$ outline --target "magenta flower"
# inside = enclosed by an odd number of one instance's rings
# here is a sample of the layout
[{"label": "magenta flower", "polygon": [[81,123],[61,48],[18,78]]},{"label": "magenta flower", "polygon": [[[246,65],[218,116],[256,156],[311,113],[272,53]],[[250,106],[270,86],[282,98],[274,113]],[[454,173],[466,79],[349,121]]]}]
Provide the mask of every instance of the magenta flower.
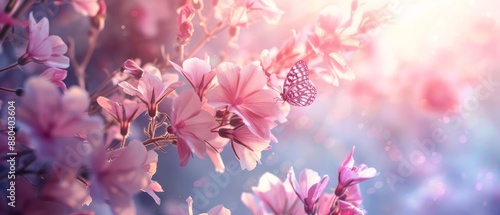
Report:
[{"label": "magenta flower", "polygon": [[184,75],[195,91],[200,98],[200,99],[204,97],[208,90],[212,89],[214,86],[213,78],[216,76],[216,72],[212,70],[210,66],[206,61],[196,58],[191,58],[184,61],[182,67],[170,61],[170,62],[175,69]]},{"label": "magenta flower", "polygon": [[193,90],[185,90],[180,94],[178,98],[174,100],[173,109],[173,113],[171,116],[171,124],[168,128],[168,132],[177,136],[177,145],[179,157],[181,161],[180,165],[184,166],[188,163],[189,158],[192,153],[196,154],[199,158],[204,158],[206,151],[206,141],[214,138],[216,134],[210,131],[211,129],[217,127],[217,123],[209,113],[202,109],[202,104]]},{"label": "magenta flower", "polygon": [[67,46],[59,36],[49,35],[49,24],[48,19],[44,17],[41,21],[37,23],[34,18],[31,12],[29,16],[30,21],[29,30],[29,41],[26,53],[19,58],[18,62],[21,66],[33,61],[44,64],[50,67],[59,68],[69,68],[69,57],[63,56],[67,51]]},{"label": "magenta flower", "polygon": [[[265,208],[273,214],[296,214],[300,211],[300,204],[299,200],[292,187],[288,178],[283,182],[276,176],[266,171],[260,178],[257,187],[252,187],[252,191],[257,198],[263,203],[263,208]],[[241,198],[245,205],[253,210],[255,215],[258,210],[260,214],[267,214],[266,210],[262,210],[253,200],[253,195],[248,193],[243,193]]]},{"label": "magenta flower", "polygon": [[63,81],[67,76],[67,72],[68,71],[55,68],[49,68],[39,75],[39,77],[41,77],[51,82],[62,89],[63,91],[67,91],[67,89],[66,85]]},{"label": "magenta flower", "polygon": [[123,88],[124,92],[130,95],[135,96],[143,102],[147,106],[149,117],[155,117],[157,114],[158,104],[177,88],[185,84],[182,82],[175,82],[167,86],[162,82],[162,78],[160,72],[155,67],[151,67],[145,70],[145,72],[139,81],[137,88],[126,82],[119,83],[119,86]]},{"label": "magenta flower", "polygon": [[21,125],[31,137],[31,142],[40,158],[56,160],[63,157],[66,152],[65,146],[70,145],[79,141],[75,137],[76,134],[86,130],[95,129],[99,129],[102,125],[102,121],[98,118],[89,118],[86,112],[89,105],[89,100],[87,92],[77,87],[72,87],[63,95],[58,91],[55,85],[42,78],[35,77],[27,80],[24,89],[24,95],[21,100],[21,104],[18,109],[17,115]]},{"label": "magenta flower", "polygon": [[353,155],[355,147],[353,147],[350,153],[339,168],[338,171],[338,179],[339,181],[335,191],[335,194],[340,197],[344,195],[345,189],[349,187],[357,184],[368,179],[372,178],[377,175],[376,169],[372,167],[370,168],[363,164],[357,167],[354,166],[354,162]]},{"label": "magenta flower", "polygon": [[330,182],[330,178],[326,175],[321,178],[318,173],[312,170],[308,169],[303,170],[300,175],[299,182],[297,182],[293,168],[291,167],[288,174],[288,177],[293,188],[298,197],[304,204],[304,209],[307,214],[315,214],[317,210],[316,204],[326,188]]},{"label": "magenta flower", "polygon": [[260,138],[250,131],[249,127],[245,125],[240,125],[233,129],[223,128],[219,129],[219,136],[230,139],[232,148],[235,155],[239,161],[242,169],[253,170],[260,161],[261,157],[262,151],[267,149],[270,143],[270,139]]},{"label": "magenta flower", "polygon": [[189,5],[184,5],[180,10],[177,19],[177,42],[181,45],[187,44],[189,40],[192,36],[194,31],[194,28],[192,22],[193,19],[195,14],[195,10]]},{"label": "magenta flower", "polygon": [[120,134],[125,138],[129,133],[130,124],[141,114],[146,110],[144,104],[128,100],[124,100],[123,103],[112,101],[107,98],[101,96],[97,98],[97,103],[103,108],[110,113],[110,114],[120,125]]},{"label": "magenta flower", "polygon": [[134,203],[132,197],[148,185],[149,176],[144,167],[147,157],[147,150],[140,141],[135,140],[130,142],[127,147],[113,151],[113,157],[108,157],[105,152],[105,148],[97,146],[93,152],[94,156],[92,160],[91,171],[91,180],[90,191],[93,201],[100,202],[107,202],[110,206],[114,214],[127,215],[132,215],[136,212]]},{"label": "magenta flower", "polygon": [[217,76],[219,85],[207,93],[207,98],[209,103],[217,108],[228,107],[228,110],[234,112],[243,119],[243,121],[250,131],[259,137],[265,140],[270,138],[270,129],[273,122],[281,112],[280,105],[276,102],[275,98],[279,96],[275,91],[263,88],[267,82],[267,78],[258,62],[251,63],[242,69],[236,65],[226,62],[217,67]]}]

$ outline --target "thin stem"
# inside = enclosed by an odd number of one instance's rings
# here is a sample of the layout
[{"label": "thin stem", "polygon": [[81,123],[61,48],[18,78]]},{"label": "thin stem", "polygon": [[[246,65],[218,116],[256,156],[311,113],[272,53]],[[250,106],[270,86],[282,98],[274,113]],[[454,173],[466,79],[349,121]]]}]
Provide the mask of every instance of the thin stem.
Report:
[{"label": "thin stem", "polygon": [[226,25],[222,27],[219,26],[214,28],[212,31],[205,35],[205,36],[195,47],[187,56],[186,58],[190,58],[194,56],[212,37],[228,27],[228,25]]},{"label": "thin stem", "polygon": [[0,69],[0,73],[1,72],[7,71],[14,68],[18,66],[19,65],[16,61],[16,63],[14,63],[4,68]]},{"label": "thin stem", "polygon": [[0,87],[0,91],[1,90],[14,93],[17,91],[15,89],[5,88],[4,87]]},{"label": "thin stem", "polygon": [[108,76],[106,80],[102,82],[90,96],[90,97],[94,97],[95,93],[96,94],[105,87],[114,76],[119,72],[121,71],[117,70],[115,71],[109,76]]},{"label": "thin stem", "polygon": [[165,141],[170,141],[176,139],[174,138],[159,137],[155,138],[149,139],[141,143],[145,146],[148,146],[150,144],[155,143],[155,145],[157,145],[156,142]]}]

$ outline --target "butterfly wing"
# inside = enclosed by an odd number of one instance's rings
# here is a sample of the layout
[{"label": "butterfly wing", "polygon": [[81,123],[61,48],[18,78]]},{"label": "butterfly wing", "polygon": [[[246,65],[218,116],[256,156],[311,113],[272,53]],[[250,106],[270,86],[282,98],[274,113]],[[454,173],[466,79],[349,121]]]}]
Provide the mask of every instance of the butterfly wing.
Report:
[{"label": "butterfly wing", "polygon": [[283,88],[282,99],[292,105],[297,106],[308,106],[316,99],[317,91],[310,81],[308,75],[308,71],[307,64],[301,60],[294,64],[294,65],[289,72],[286,77]]}]

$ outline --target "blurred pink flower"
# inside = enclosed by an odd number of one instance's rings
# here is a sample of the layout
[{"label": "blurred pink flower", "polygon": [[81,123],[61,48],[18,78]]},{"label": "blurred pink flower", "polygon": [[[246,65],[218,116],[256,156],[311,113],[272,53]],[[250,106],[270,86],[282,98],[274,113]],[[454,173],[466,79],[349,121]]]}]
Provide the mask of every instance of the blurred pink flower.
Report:
[{"label": "blurred pink flower", "polygon": [[230,25],[234,27],[239,26],[246,27],[249,23],[259,21],[263,19],[269,24],[277,24],[281,18],[284,12],[278,8],[273,0],[219,0],[215,8],[215,18],[220,21],[228,19]]},{"label": "blurred pink flower", "polygon": [[184,5],[179,12],[179,14],[177,18],[177,42],[181,45],[187,44],[189,40],[192,36],[194,31],[194,27],[193,26],[192,21],[195,15],[195,11],[192,7],[188,5]]},{"label": "blurred pink flower", "polygon": [[233,129],[223,128],[219,129],[219,136],[230,139],[232,148],[235,155],[239,161],[242,169],[253,170],[260,161],[261,157],[261,152],[269,147],[270,139],[261,138],[257,136],[249,130],[248,126],[242,124]]},{"label": "blurred pink flower", "polygon": [[53,2],[60,4],[64,2],[66,2],[71,3],[75,10],[76,11],[84,16],[89,16],[91,17],[96,15],[99,10],[100,6],[99,5],[98,0],[56,0]]},{"label": "blurred pink flower", "polygon": [[180,165],[184,166],[188,163],[189,158],[192,153],[196,154],[199,158],[204,158],[207,146],[206,145],[206,141],[214,138],[216,134],[210,131],[217,126],[217,123],[209,113],[202,109],[202,105],[194,91],[190,90],[185,90],[180,94],[178,98],[174,100],[173,109],[173,113],[171,116],[171,124],[168,128],[168,132],[176,135],[177,139],[177,147],[180,160],[181,160]]},{"label": "blurred pink flower", "polygon": [[297,182],[293,168],[291,167],[288,174],[288,178],[290,181],[291,185],[298,197],[304,204],[304,209],[307,214],[315,214],[317,210],[316,204],[330,182],[330,178],[326,175],[321,178],[318,173],[312,170],[308,169],[303,170],[300,175],[299,182]]},{"label": "blurred pink flower", "polygon": [[170,62],[175,69],[184,75],[193,88],[196,93],[200,98],[200,99],[204,98],[208,90],[212,89],[215,85],[213,81],[214,77],[216,76],[216,72],[212,70],[209,64],[205,61],[198,58],[189,58],[191,59],[186,59],[183,63],[182,67],[170,61]]},{"label": "blurred pink flower", "polygon": [[59,36],[51,35],[49,37],[49,24],[48,19],[44,17],[41,21],[37,23],[34,18],[31,12],[29,16],[30,21],[29,30],[29,41],[26,53],[19,58],[18,62],[21,66],[33,61],[44,64],[50,67],[61,68],[69,68],[69,57],[63,56],[67,51],[67,46]]},{"label": "blurred pink flower", "polygon": [[140,141],[134,140],[129,143],[127,147],[112,151],[117,157],[108,158],[102,146],[96,146],[94,150],[91,168],[91,180],[90,191],[93,201],[100,202],[105,202],[109,204],[114,214],[127,215],[132,215],[136,213],[134,202],[132,197],[148,185],[150,177],[144,168],[147,158],[147,150]]},{"label": "blurred pink flower", "polygon": [[140,79],[137,87],[132,85],[127,82],[122,82],[118,85],[123,88],[124,92],[130,95],[135,96],[143,102],[147,107],[149,116],[154,118],[157,114],[158,104],[177,88],[185,84],[182,82],[175,82],[167,86],[167,85],[163,83],[161,74],[156,67],[145,67],[143,76]]},{"label": "blurred pink flower", "polygon": [[160,205],[161,201],[159,197],[157,196],[155,192],[164,192],[161,185],[157,182],[153,180],[152,181],[152,176],[156,173],[158,160],[158,155],[155,151],[151,150],[152,151],[148,151],[146,161],[143,167],[144,169],[147,173],[149,177],[149,181],[148,185],[144,188],[142,190],[150,195],[154,200],[156,204]]},{"label": "blurred pink flower", "polygon": [[280,115],[281,111],[280,106],[274,99],[279,96],[274,90],[263,89],[267,82],[267,78],[261,68],[258,62],[253,62],[242,69],[236,65],[226,62],[220,65],[217,69],[217,76],[219,85],[207,93],[207,98],[209,103],[217,108],[228,106],[228,110],[234,112],[243,119],[243,122],[247,125],[249,130],[260,138],[265,139],[269,139],[272,122]]},{"label": "blurred pink flower", "polygon": [[347,188],[354,185],[371,178],[376,177],[377,173],[376,169],[372,167],[368,168],[366,165],[362,164],[358,167],[354,166],[354,162],[353,155],[355,147],[353,146],[352,150],[348,156],[344,161],[341,166],[338,170],[338,174],[339,181],[337,186],[335,190],[335,195],[342,197]]},{"label": "blurred pink flower", "polygon": [[49,68],[39,75],[39,76],[51,82],[62,89],[63,91],[67,91],[67,89],[66,85],[63,81],[67,76],[67,72],[68,71],[55,68]]},{"label": "blurred pink flower", "polygon": [[457,111],[459,104],[458,94],[453,84],[448,81],[444,80],[440,78],[430,78],[424,81],[420,94],[420,104],[424,109],[440,114],[448,114]]},{"label": "blurred pink flower", "polygon": [[[211,209],[206,213],[201,213],[198,215],[231,215],[231,211],[223,206],[221,205],[217,205]],[[188,215],[193,215],[193,200],[191,196],[189,196],[186,200],[186,201],[188,204]]]},{"label": "blurred pink flower", "polygon": [[23,127],[31,135],[31,142],[40,158],[56,160],[64,156],[67,150],[64,146],[79,142],[79,140],[73,137],[79,132],[92,129],[98,129],[102,126],[102,122],[99,118],[89,117],[86,112],[89,105],[89,100],[87,92],[77,87],[72,87],[63,95],[58,91],[55,85],[42,78],[36,77],[27,80],[24,87],[24,93],[17,113],[20,123]]},{"label": "blurred pink flower", "polygon": [[[252,187],[252,191],[255,196],[262,202],[264,207],[267,211],[263,210],[261,214],[267,214],[263,212],[269,211],[273,214],[297,214],[302,211],[300,207],[301,206],[300,202],[291,185],[289,178],[282,182],[278,177],[266,171],[260,178],[257,187]],[[255,206],[251,206],[252,203],[251,194],[246,194],[251,196],[246,196],[242,195],[242,199],[245,205],[255,208],[251,210],[257,209],[255,204]]]},{"label": "blurred pink flower", "polygon": [[144,104],[129,100],[126,99],[122,102],[111,101],[111,100],[105,97],[101,96],[97,98],[97,103],[103,108],[110,113],[110,114],[120,125],[120,134],[125,138],[129,133],[130,124],[141,114],[147,109]]}]

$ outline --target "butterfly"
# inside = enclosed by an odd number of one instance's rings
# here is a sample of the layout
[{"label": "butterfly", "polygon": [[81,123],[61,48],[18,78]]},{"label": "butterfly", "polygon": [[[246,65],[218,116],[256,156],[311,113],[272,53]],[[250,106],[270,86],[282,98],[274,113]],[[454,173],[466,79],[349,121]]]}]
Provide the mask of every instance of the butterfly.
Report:
[{"label": "butterfly", "polygon": [[280,94],[283,101],[285,101],[294,106],[307,106],[311,104],[315,99],[317,94],[317,90],[312,84],[309,79],[308,74],[309,71],[307,65],[303,60],[300,60],[294,64],[290,70],[287,75],[284,83],[283,90]]}]

